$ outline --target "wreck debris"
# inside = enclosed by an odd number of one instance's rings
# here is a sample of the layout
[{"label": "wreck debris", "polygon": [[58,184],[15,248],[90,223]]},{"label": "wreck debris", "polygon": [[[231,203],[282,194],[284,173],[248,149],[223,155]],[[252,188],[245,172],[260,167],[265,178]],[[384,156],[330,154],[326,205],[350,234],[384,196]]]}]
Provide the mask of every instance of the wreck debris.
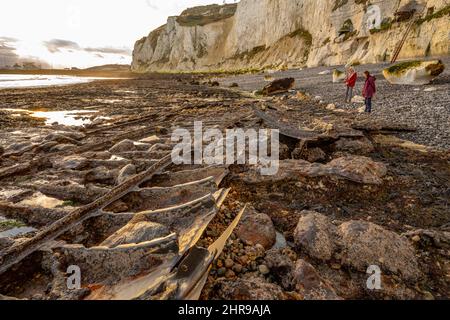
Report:
[{"label": "wreck debris", "polygon": [[437,77],[445,70],[445,66],[441,60],[433,60],[429,61],[414,61],[402,62],[392,66],[383,70],[383,74],[387,81],[388,81],[392,84],[409,85],[424,85],[428,84]]},{"label": "wreck debris", "polygon": [[264,87],[261,91],[262,95],[269,96],[277,94],[286,92],[293,88],[295,84],[295,79],[293,78],[287,78],[283,79],[280,79],[272,81],[272,82]]},{"label": "wreck debris", "polygon": [[345,80],[346,75],[345,72],[341,71],[337,69],[334,69],[332,75],[333,83],[338,83]]}]

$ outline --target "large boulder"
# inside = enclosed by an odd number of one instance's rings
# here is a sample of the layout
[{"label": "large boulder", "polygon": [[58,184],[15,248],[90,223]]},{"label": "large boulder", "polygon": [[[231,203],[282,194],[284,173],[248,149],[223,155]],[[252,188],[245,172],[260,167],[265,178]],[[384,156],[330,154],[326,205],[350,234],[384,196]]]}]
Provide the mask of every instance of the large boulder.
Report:
[{"label": "large boulder", "polygon": [[369,184],[382,184],[382,179],[387,173],[387,167],[382,163],[376,162],[369,158],[361,156],[349,156],[336,159],[326,165],[329,174],[338,176],[358,183]]},{"label": "large boulder", "polygon": [[251,210],[249,210],[247,214],[243,217],[236,231],[236,235],[243,241],[250,242],[255,245],[258,244],[262,245],[266,250],[272,248],[276,241],[276,232],[275,228],[271,219],[268,215]]},{"label": "large boulder", "polygon": [[279,79],[272,82],[264,87],[261,92],[264,95],[272,95],[280,93],[286,92],[294,87],[295,82],[295,78],[287,78],[283,79]]},{"label": "large boulder", "polygon": [[414,61],[402,62],[398,64],[392,66],[383,70],[383,74],[387,81],[392,84],[407,85],[423,85],[428,84],[445,70],[445,66],[441,60],[432,60],[430,61]]},{"label": "large boulder", "polygon": [[329,260],[331,259],[336,248],[335,247],[334,233],[335,227],[327,217],[316,212],[305,211],[301,213],[305,216],[300,218],[299,222],[294,233],[294,238],[296,246],[307,253],[310,256],[322,260]]},{"label": "large boulder", "polygon": [[383,178],[387,173],[387,168],[385,164],[374,161],[367,157],[350,155],[336,159],[325,165],[320,163],[312,163],[302,160],[283,160],[279,162],[279,169],[275,175],[271,175],[265,176],[261,175],[258,167],[254,167],[242,174],[242,180],[250,184],[283,182],[300,180],[304,177],[316,178],[317,177],[333,177],[348,180],[362,184],[382,184]]},{"label": "large boulder", "polygon": [[402,237],[394,232],[387,230],[375,224],[363,221],[350,221],[340,225],[339,232],[343,249],[341,253],[341,260],[344,265],[350,266],[362,272],[366,272],[367,268],[371,265],[377,265],[390,273],[399,274],[405,279],[412,280],[416,280],[420,275],[414,249],[406,237]]},{"label": "large boulder", "polygon": [[420,272],[414,248],[406,237],[401,236],[378,225],[363,221],[351,221],[343,223],[337,227],[333,224],[329,218],[316,212],[303,212],[304,216],[300,220],[294,234],[294,238],[297,249],[315,259],[324,261],[339,260],[342,265],[365,273],[370,265],[379,266],[383,271],[399,275],[404,279],[414,281],[420,277]]}]

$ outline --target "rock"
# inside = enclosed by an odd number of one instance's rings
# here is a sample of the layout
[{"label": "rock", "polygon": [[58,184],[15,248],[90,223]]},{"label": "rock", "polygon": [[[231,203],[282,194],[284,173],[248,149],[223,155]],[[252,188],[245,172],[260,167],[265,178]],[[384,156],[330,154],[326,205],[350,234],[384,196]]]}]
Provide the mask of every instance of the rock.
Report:
[{"label": "rock", "polygon": [[335,142],[333,146],[335,151],[339,151],[346,152],[353,154],[365,155],[370,153],[374,151],[375,149],[371,141],[365,137],[363,138],[354,139],[348,138],[341,138],[336,142]]},{"label": "rock", "polygon": [[113,234],[102,243],[101,246],[106,246],[112,248],[122,245],[127,244],[138,244],[167,236],[170,234],[170,230],[166,227],[160,224],[152,222],[140,222],[136,223],[130,223],[124,226],[124,227]]},{"label": "rock", "polygon": [[[441,249],[446,249],[450,248],[450,231],[445,231],[445,229],[441,230],[435,230],[420,229],[414,230],[403,234],[403,236],[410,237],[413,242],[419,242],[423,240],[428,240],[427,243]],[[447,228],[448,230],[448,225]]]},{"label": "rock", "polygon": [[301,259],[296,262],[294,271],[293,272],[293,281],[295,284],[295,289],[303,296],[305,300],[342,300],[336,293],[332,286],[324,279],[320,275],[316,269],[310,264]]},{"label": "rock", "polygon": [[59,144],[54,146],[48,151],[53,152],[57,152],[69,150],[75,148],[75,145],[71,144]]},{"label": "rock", "polygon": [[336,248],[334,236],[336,228],[327,217],[315,212],[307,211],[301,212],[304,216],[300,218],[299,222],[294,232],[294,238],[295,244],[299,250],[305,251],[310,256],[318,259],[327,261],[331,259]]},{"label": "rock", "polygon": [[158,136],[154,135],[149,137],[148,137],[140,140],[140,142],[151,144],[155,144],[161,141],[161,140]]},{"label": "rock", "polygon": [[293,280],[292,273],[294,269],[294,263],[288,255],[284,253],[284,250],[278,249],[272,249],[267,251],[264,260],[267,267],[271,270],[271,274],[275,279],[285,290],[291,291],[293,288]]},{"label": "rock", "polygon": [[117,185],[119,185],[123,183],[127,180],[132,176],[136,175],[137,171],[135,166],[133,164],[129,164],[120,170],[120,171],[116,180],[117,181]]},{"label": "rock", "polygon": [[326,109],[331,111],[336,110],[336,105],[333,103],[329,104],[328,104],[326,108]]},{"label": "rock", "polygon": [[327,164],[326,167],[329,174],[339,176],[358,183],[369,184],[382,184],[382,179],[387,173],[387,167],[382,163],[376,162],[369,158],[360,156],[350,156],[336,159]]},{"label": "rock", "polygon": [[235,262],[231,259],[226,259],[225,262],[225,267],[229,269],[233,267],[234,263]]},{"label": "rock", "polygon": [[240,86],[236,83],[233,83],[228,87],[232,88],[236,88]]},{"label": "rock", "polygon": [[367,268],[371,265],[378,265],[384,270],[401,275],[403,279],[412,280],[417,280],[420,274],[414,248],[409,242],[406,237],[402,237],[393,232],[372,223],[363,221],[351,221],[342,224],[339,228],[339,232],[343,248],[342,257],[343,264],[350,266],[362,272],[366,272]]},{"label": "rock", "polygon": [[383,74],[386,80],[392,84],[409,85],[423,85],[428,84],[437,77],[445,70],[445,66],[441,60],[432,60],[430,61],[412,61],[402,62],[392,66],[383,70]]},{"label": "rock", "polygon": [[67,156],[69,157],[65,157],[62,159],[58,159],[53,163],[53,167],[57,168],[58,169],[81,170],[85,168],[89,165],[89,160],[83,157],[79,156]]},{"label": "rock", "polygon": [[265,265],[260,265],[259,267],[258,265],[258,270],[262,275],[266,275],[270,273],[270,269]]},{"label": "rock", "polygon": [[279,155],[280,159],[289,159],[290,157],[290,151],[289,147],[286,144],[280,143],[279,150]]},{"label": "rock", "polygon": [[267,96],[286,92],[294,87],[295,83],[295,79],[293,78],[287,78],[283,79],[280,79],[276,80],[265,86],[262,90],[262,94]]},{"label": "rock", "polygon": [[166,135],[170,133],[170,129],[169,129],[165,127],[160,126],[156,126],[155,129],[155,133],[156,133],[160,135]]},{"label": "rock", "polygon": [[302,101],[309,100],[310,98],[310,96],[300,91],[298,91],[294,96],[293,98],[297,100]]},{"label": "rock", "polygon": [[224,300],[242,300],[246,301],[251,300],[265,301],[270,300],[284,300],[286,297],[281,288],[277,285],[265,282],[263,279],[254,277],[255,278],[243,279],[239,278],[234,280],[218,280],[214,287],[215,299]]},{"label": "rock", "polygon": [[80,145],[80,142],[75,139],[71,137],[69,137],[64,134],[57,133],[53,133],[48,135],[44,138],[44,141],[53,141],[57,142],[61,144],[65,144]]},{"label": "rock", "polygon": [[241,179],[249,184],[269,183],[273,183],[302,180],[302,177],[333,177],[347,180],[362,184],[382,184],[383,178],[387,173],[387,167],[382,163],[376,162],[369,158],[360,156],[345,156],[340,158],[336,159],[325,165],[320,163],[312,163],[302,160],[281,160],[279,163],[279,169],[276,174],[268,176],[262,176],[258,166],[252,167],[246,172],[241,174]]},{"label": "rock", "polygon": [[222,267],[223,268],[219,268],[217,272],[217,275],[220,277],[226,276],[225,275],[227,271],[227,269]]},{"label": "rock", "polygon": [[242,272],[243,268],[244,267],[240,264],[235,264],[233,267],[233,271],[238,274]]},{"label": "rock", "polygon": [[225,274],[225,276],[227,279],[231,279],[235,277],[236,277],[236,276],[233,270],[227,270]]},{"label": "rock", "polygon": [[292,153],[292,157],[295,159],[303,159],[311,163],[323,161],[325,160],[327,156],[325,152],[321,149],[317,147],[315,148],[305,148],[297,147]]},{"label": "rock", "polygon": [[331,70],[325,70],[323,71],[318,73],[318,75],[327,75],[331,74]]},{"label": "rock", "polygon": [[0,238],[0,254],[1,252],[1,251],[10,247],[14,244],[14,240],[6,237],[7,238]]},{"label": "rock", "polygon": [[137,149],[133,141],[126,139],[116,144],[110,149],[109,150],[110,153],[120,153],[132,151],[136,151]]},{"label": "rock", "polygon": [[336,68],[333,72],[332,76],[333,78],[333,83],[336,83],[344,81],[346,79],[346,75],[345,72],[343,72],[337,69]]},{"label": "rock", "polygon": [[243,241],[247,242],[250,241],[254,244],[258,244],[262,245],[265,249],[269,249],[275,244],[276,240],[276,231],[272,221],[268,215],[249,210],[247,214],[243,217],[236,231],[236,235]]},{"label": "rock", "polygon": [[301,218],[294,234],[295,243],[298,249],[306,253],[313,258],[329,262],[333,258],[340,259],[342,265],[352,268],[364,273],[370,265],[376,265],[385,271],[396,274],[407,280],[417,280],[420,275],[414,249],[407,239],[370,222],[362,221],[351,221],[343,223],[337,227],[325,216],[315,212],[303,212],[306,216]]},{"label": "rock", "polygon": [[361,96],[357,95],[356,95],[352,98],[351,102],[354,103],[365,103],[365,98]]}]

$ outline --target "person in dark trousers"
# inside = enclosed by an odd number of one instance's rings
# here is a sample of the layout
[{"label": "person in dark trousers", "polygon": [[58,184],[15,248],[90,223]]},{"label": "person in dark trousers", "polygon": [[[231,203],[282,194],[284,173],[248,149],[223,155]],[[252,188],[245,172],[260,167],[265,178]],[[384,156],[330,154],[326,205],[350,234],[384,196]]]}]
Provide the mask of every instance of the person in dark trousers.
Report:
[{"label": "person in dark trousers", "polygon": [[352,101],[353,95],[353,91],[356,84],[357,78],[357,74],[354,69],[350,67],[347,72],[347,76],[345,81],[346,83],[347,88],[345,102],[348,103],[346,102],[350,103]]},{"label": "person in dark trousers", "polygon": [[362,94],[365,99],[365,105],[366,107],[365,112],[370,113],[372,112],[372,99],[374,96],[376,92],[376,83],[375,85],[376,78],[369,73],[369,71],[365,71],[364,74],[366,79],[363,90]]}]

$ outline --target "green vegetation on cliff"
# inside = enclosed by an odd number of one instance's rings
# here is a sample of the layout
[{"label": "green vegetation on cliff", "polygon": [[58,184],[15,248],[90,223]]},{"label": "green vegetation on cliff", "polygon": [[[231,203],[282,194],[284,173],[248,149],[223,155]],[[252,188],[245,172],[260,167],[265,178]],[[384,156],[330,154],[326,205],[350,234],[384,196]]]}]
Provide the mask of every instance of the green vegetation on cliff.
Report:
[{"label": "green vegetation on cliff", "polygon": [[202,26],[232,17],[235,13],[237,8],[237,4],[228,4],[222,5],[213,4],[215,5],[202,6],[191,8],[184,11],[182,13],[179,17],[176,18],[178,24],[182,26],[194,27],[195,26]]},{"label": "green vegetation on cliff", "polygon": [[418,20],[417,23],[418,24],[420,25],[424,23],[424,22],[428,22],[434,19],[438,19],[446,16],[450,16],[450,5],[447,5],[441,9],[431,14],[429,14],[425,17]]}]

